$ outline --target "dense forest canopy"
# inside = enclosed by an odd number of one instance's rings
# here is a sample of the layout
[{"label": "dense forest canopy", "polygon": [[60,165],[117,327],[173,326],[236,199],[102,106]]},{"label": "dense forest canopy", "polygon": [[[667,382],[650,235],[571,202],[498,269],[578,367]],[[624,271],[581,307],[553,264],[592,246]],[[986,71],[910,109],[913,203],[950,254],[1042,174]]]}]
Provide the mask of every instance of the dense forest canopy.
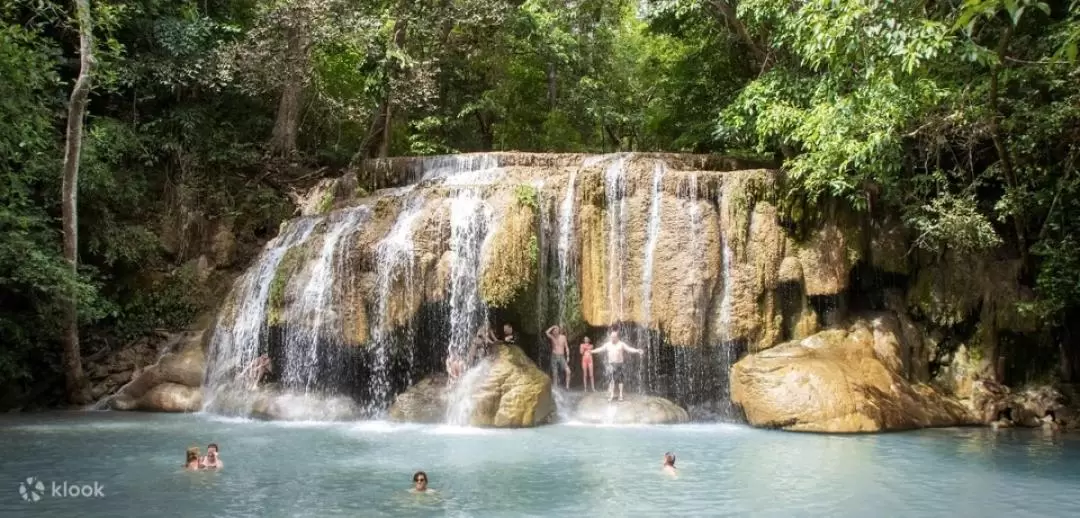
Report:
[{"label": "dense forest canopy", "polygon": [[816,0],[796,2],[772,0],[112,0],[91,2],[95,57],[79,180],[79,263],[77,276],[64,265],[59,221],[66,103],[79,68],[79,26],[71,3],[46,0],[9,0],[0,9],[0,130],[0,386],[38,393],[51,390],[59,370],[62,303],[69,292],[77,294],[84,355],[119,346],[155,330],[185,326],[211,299],[191,265],[200,224],[228,220],[241,241],[258,246],[292,210],[287,195],[295,181],[336,173],[363,158],[489,150],[568,151],[677,151],[768,154],[784,164],[791,192],[784,204],[792,219],[810,218],[820,197],[844,197],[860,209],[893,206],[916,232],[915,246],[932,253],[1004,250],[1022,259],[1036,299],[1024,308],[1048,324],[1048,342],[1067,340],[1080,308],[1080,66],[1080,3],[1021,0]]}]

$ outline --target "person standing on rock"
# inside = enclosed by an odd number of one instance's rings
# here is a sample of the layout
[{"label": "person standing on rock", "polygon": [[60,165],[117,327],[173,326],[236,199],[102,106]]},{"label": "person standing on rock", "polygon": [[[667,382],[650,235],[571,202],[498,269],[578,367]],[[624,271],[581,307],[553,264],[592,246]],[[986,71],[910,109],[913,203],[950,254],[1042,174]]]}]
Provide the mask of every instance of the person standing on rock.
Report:
[{"label": "person standing on rock", "polygon": [[618,332],[613,329],[610,333],[608,341],[602,346],[589,352],[590,355],[602,352],[607,352],[607,357],[605,363],[605,368],[609,381],[609,401],[614,401],[615,385],[618,383],[619,401],[623,401],[623,390],[625,374],[624,358],[624,352],[641,355],[644,351],[632,347],[619,339]]},{"label": "person standing on rock", "polygon": [[569,365],[569,348],[565,334],[558,324],[547,329],[545,333],[550,340],[552,356],[550,361],[552,378],[553,383],[557,386],[559,378],[560,370],[564,375],[565,387],[568,391],[571,373]]}]

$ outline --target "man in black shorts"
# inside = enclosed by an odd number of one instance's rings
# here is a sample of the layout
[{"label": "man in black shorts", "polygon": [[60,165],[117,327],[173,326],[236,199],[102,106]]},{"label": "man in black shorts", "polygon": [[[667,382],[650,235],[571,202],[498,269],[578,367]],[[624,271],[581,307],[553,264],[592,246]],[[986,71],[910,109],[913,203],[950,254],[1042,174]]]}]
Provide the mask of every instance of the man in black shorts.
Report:
[{"label": "man in black shorts", "polygon": [[625,374],[624,352],[629,352],[635,354],[642,354],[643,350],[634,348],[619,339],[618,332],[612,329],[609,336],[609,340],[602,346],[596,349],[587,352],[593,354],[601,352],[607,352],[605,364],[605,368],[609,381],[609,401],[614,401],[615,384],[618,383],[619,401],[623,401],[623,389]]}]

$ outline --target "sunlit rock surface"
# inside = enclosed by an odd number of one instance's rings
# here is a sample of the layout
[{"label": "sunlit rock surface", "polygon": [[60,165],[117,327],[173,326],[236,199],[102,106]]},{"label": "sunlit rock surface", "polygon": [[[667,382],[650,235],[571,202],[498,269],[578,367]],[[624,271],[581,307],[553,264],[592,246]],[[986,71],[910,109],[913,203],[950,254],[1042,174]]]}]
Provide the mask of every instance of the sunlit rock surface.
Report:
[{"label": "sunlit rock surface", "polygon": [[750,355],[736,363],[732,372],[732,400],[744,409],[748,422],[755,426],[780,428],[796,431],[831,432],[865,432],[974,424],[978,421],[971,411],[957,400],[938,393],[928,385],[909,381],[904,366],[905,347],[895,317],[888,312],[859,318],[846,329],[830,329],[801,340],[787,343]]}]

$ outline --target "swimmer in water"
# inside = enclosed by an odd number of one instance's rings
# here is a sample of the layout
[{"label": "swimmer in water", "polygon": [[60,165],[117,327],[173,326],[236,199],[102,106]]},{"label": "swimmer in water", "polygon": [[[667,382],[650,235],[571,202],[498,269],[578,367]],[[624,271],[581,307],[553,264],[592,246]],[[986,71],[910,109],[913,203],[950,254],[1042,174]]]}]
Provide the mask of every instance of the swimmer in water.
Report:
[{"label": "swimmer in water", "polygon": [[219,456],[218,445],[215,443],[210,443],[207,447],[207,455],[201,459],[200,463],[203,469],[219,469],[223,468],[223,463]]},{"label": "swimmer in water", "polygon": [[672,452],[668,452],[664,454],[662,470],[667,474],[673,477],[677,477],[677,471],[675,465],[675,456]]},{"label": "swimmer in water", "polygon": [[428,477],[424,471],[419,471],[414,474],[413,479],[414,487],[410,490],[415,493],[434,492],[434,490],[427,488],[428,481]]},{"label": "swimmer in water", "polygon": [[582,357],[581,363],[583,374],[583,389],[588,390],[591,385],[591,392],[595,392],[595,385],[593,359],[590,352],[593,346],[589,337],[585,336],[579,347],[579,350]]},{"label": "swimmer in water", "polygon": [[192,447],[187,449],[186,454],[186,460],[184,466],[185,470],[200,470],[199,447]]}]

